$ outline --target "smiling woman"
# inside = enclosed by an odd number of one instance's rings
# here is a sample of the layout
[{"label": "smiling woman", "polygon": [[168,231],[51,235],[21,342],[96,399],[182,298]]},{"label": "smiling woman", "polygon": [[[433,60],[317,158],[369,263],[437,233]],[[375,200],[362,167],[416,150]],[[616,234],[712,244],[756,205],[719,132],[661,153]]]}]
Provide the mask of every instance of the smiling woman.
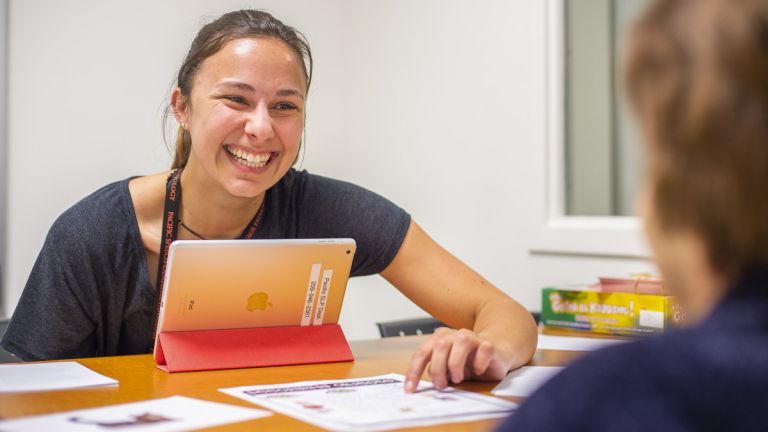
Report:
[{"label": "smiling woman", "polygon": [[299,33],[265,12],[245,10],[225,14],[200,30],[181,68],[170,101],[170,110],[180,125],[172,170],[111,183],[76,204],[57,219],[48,235],[1,345],[28,360],[141,353],[151,350],[156,300],[162,288],[165,250],[174,239],[208,239],[353,238],[358,244],[351,271],[352,277],[379,273],[419,306],[454,329],[441,329],[415,352],[408,372],[406,389],[411,391],[425,370],[438,388],[467,379],[501,379],[508,370],[528,362],[535,348],[536,327],[530,313],[433,241],[402,209],[381,196],[353,184],[330,179],[293,169],[301,144],[312,63],[309,47]]}]

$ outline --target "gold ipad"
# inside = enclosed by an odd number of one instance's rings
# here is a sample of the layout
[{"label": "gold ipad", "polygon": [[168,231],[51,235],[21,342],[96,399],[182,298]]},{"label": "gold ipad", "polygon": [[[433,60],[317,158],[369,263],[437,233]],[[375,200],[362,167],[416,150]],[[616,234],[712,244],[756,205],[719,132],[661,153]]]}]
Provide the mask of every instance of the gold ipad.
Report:
[{"label": "gold ipad", "polygon": [[288,239],[284,240],[179,240],[172,243],[169,252],[157,332],[283,326],[337,324],[356,246],[353,239]]}]

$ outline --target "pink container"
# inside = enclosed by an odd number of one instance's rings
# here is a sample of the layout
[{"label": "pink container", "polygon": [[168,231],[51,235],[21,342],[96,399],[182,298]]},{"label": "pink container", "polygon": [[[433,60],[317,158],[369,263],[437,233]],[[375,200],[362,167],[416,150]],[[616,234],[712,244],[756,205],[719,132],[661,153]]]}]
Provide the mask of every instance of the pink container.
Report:
[{"label": "pink container", "polygon": [[596,287],[604,292],[620,292],[662,295],[664,294],[662,282],[661,278],[650,275],[643,275],[641,276],[627,278],[605,277],[599,277],[599,282]]}]

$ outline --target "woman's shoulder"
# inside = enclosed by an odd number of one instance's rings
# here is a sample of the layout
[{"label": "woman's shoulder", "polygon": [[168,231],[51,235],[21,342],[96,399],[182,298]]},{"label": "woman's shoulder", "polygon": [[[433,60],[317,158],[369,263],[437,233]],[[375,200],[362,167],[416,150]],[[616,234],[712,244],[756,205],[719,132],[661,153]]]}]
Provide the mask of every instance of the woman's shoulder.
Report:
[{"label": "woman's shoulder", "polygon": [[[125,179],[107,184],[81,199],[62,213],[57,220],[55,224],[67,224],[73,226],[77,226],[94,222],[100,222],[105,218],[121,217],[126,203],[129,179]],[[75,224],[72,222],[80,222]]]},{"label": "woman's shoulder", "polygon": [[271,189],[268,195],[269,205],[278,208],[292,208],[301,212],[311,214],[317,223],[317,216],[327,212],[332,219],[337,219],[350,211],[354,213],[352,217],[358,214],[362,208],[374,213],[381,213],[383,217],[400,216],[406,212],[388,199],[378,193],[349,181],[341,180],[307,172],[291,169],[278,184]]},{"label": "woman's shoulder", "polygon": [[297,170],[292,168],[286,174],[271,190],[272,195],[278,195],[295,196],[300,195],[306,198],[317,198],[326,197],[330,198],[339,197],[348,197],[355,195],[374,197],[378,198],[379,195],[363,186],[357,184],[350,181],[342,180],[308,172],[307,170]]},{"label": "woman's shoulder", "polygon": [[[132,185],[135,181],[145,177],[133,177],[113,182],[101,187],[77,202],[61,214],[52,225],[49,235],[54,241],[58,238],[67,241],[76,238],[81,240],[105,238],[119,238],[133,235],[136,231],[136,212],[132,198]],[[121,233],[125,234],[123,236],[117,235]]]}]

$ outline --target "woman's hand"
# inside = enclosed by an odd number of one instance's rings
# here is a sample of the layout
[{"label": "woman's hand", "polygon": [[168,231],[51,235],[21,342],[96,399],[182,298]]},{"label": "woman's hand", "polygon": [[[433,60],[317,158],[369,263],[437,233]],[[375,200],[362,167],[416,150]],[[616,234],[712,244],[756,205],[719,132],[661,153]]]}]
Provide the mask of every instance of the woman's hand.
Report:
[{"label": "woman's hand", "polygon": [[412,356],[405,382],[405,391],[409,393],[415,391],[426,368],[436,389],[443,389],[451,383],[458,383],[467,379],[500,380],[504,378],[512,363],[511,359],[505,359],[489,340],[484,339],[474,332],[466,329],[456,330],[443,327],[437,329],[433,335],[416,350]]},{"label": "woman's hand", "polygon": [[407,234],[395,258],[381,274],[385,278],[416,304],[437,319],[458,330],[446,328],[439,329],[413,354],[406,378],[405,391],[414,391],[424,371],[428,370],[435,386],[440,389],[446,387],[449,382],[460,382],[468,379],[501,380],[510,369],[522,366],[531,359],[536,349],[537,327],[531,313],[433,241],[413,220]]}]

